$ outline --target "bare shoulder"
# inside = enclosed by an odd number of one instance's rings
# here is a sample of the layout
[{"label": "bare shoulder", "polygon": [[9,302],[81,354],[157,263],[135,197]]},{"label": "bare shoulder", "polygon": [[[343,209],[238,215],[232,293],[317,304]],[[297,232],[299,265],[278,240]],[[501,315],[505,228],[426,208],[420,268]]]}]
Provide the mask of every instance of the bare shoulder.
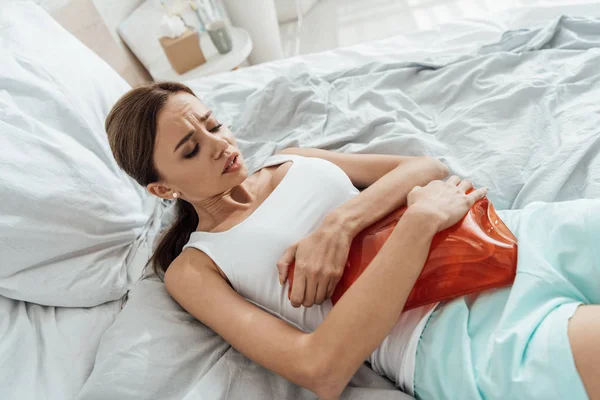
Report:
[{"label": "bare shoulder", "polygon": [[172,291],[176,290],[187,282],[193,277],[198,282],[202,282],[207,275],[214,276],[214,274],[221,276],[217,267],[212,259],[203,252],[195,249],[186,249],[171,263],[164,276],[164,281],[168,292],[173,295]]}]

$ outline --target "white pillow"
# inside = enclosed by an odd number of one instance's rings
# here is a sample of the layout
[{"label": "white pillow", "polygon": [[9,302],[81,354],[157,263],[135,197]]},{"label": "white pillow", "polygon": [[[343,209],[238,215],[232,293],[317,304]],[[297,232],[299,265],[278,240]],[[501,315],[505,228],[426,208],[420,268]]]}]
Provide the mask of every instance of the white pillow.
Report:
[{"label": "white pillow", "polygon": [[[105,117],[116,100],[130,88],[125,81],[103,61],[55,22],[49,15],[32,2],[0,5],[0,194],[0,296],[54,306],[92,306],[121,297],[139,278],[150,246],[146,235],[156,227],[151,214],[160,212],[159,204],[119,169],[109,148],[104,128]],[[136,254],[141,246],[143,254]]]}]

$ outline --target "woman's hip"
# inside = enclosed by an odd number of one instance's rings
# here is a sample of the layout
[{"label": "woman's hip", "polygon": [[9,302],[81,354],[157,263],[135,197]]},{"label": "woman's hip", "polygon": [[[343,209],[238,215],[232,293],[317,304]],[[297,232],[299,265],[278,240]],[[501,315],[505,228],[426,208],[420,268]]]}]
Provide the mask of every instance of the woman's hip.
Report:
[{"label": "woman's hip", "polygon": [[422,335],[417,351],[414,388],[418,399],[513,399],[517,398],[538,399],[587,399],[583,385],[575,367],[567,333],[568,321],[580,303],[571,301],[557,302],[525,312],[522,308],[518,314],[507,316],[506,305],[510,296],[510,289],[501,289],[472,299],[465,297],[440,306],[434,313]]},{"label": "woman's hip", "polygon": [[415,387],[418,397],[425,398],[489,399],[498,398],[583,399],[587,398],[573,361],[567,334],[568,321],[580,304],[600,304],[600,270],[596,245],[600,240],[600,200],[579,200],[570,202],[532,205],[518,211],[501,212],[500,216],[519,240],[518,273],[512,287],[461,298],[440,306],[431,317],[419,343],[415,376]]}]

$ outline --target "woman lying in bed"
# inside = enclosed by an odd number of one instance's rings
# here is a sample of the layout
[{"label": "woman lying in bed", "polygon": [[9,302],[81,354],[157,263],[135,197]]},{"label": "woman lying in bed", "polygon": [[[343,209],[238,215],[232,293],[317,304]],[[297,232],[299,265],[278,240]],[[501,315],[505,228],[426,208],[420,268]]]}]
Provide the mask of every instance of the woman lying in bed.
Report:
[{"label": "woman lying in bed", "polygon": [[[326,399],[337,398],[360,365],[367,359],[375,370],[390,377],[404,390],[422,399],[567,399],[600,398],[600,306],[600,283],[600,270],[594,241],[600,239],[600,200],[532,205],[519,213],[519,266],[514,286],[402,312],[406,300],[426,260],[433,235],[459,221],[487,190],[478,189],[466,195],[472,184],[453,175],[444,182],[448,169],[433,158],[343,154],[314,149],[289,149],[268,159],[261,169],[250,176],[232,133],[187,87],[176,83],[160,83],[130,91],[118,101],[105,122],[110,144],[118,164],[140,184],[162,199],[177,199],[178,217],[158,246],[152,260],[170,295],[182,306],[249,358]],[[343,271],[352,238],[363,229],[405,203],[409,208],[375,260],[333,308],[329,299]],[[291,302],[287,298],[287,268],[294,259],[296,264]]]}]

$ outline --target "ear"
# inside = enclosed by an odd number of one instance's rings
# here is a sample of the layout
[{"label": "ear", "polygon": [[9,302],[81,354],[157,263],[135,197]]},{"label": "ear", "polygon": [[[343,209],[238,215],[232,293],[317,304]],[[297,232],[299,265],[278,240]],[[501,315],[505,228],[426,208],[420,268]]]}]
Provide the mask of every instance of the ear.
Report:
[{"label": "ear", "polygon": [[147,185],[146,188],[149,193],[160,198],[169,200],[173,199],[173,195],[174,191],[170,188],[159,182],[154,182]]}]

